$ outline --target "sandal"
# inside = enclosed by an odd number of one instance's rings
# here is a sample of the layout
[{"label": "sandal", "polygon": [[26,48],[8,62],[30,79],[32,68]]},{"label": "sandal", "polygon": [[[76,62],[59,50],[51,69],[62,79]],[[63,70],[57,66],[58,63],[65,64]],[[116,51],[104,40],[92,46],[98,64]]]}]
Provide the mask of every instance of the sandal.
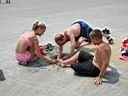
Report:
[{"label": "sandal", "polygon": [[106,39],[108,40],[109,44],[114,44],[114,42],[113,37],[112,39],[109,35]]},{"label": "sandal", "polygon": [[110,30],[106,28],[105,29],[101,31],[105,34],[110,34]]}]

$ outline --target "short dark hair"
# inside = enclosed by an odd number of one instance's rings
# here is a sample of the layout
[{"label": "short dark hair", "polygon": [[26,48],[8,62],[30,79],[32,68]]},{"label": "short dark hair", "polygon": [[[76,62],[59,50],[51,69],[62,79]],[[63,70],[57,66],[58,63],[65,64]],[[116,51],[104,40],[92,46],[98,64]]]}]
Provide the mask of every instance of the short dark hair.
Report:
[{"label": "short dark hair", "polygon": [[94,30],[90,32],[89,36],[91,37],[89,38],[97,38],[102,39],[102,35],[101,30],[97,29],[94,29]]},{"label": "short dark hair", "polygon": [[62,35],[64,34],[56,34],[55,39],[56,44],[57,42],[58,41],[63,41],[64,36]]}]

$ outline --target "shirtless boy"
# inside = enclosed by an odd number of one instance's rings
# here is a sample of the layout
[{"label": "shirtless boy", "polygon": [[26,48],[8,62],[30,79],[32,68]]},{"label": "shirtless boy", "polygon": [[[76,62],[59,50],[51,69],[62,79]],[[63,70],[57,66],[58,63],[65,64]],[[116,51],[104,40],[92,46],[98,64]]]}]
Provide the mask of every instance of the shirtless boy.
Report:
[{"label": "shirtless boy", "polygon": [[[109,64],[111,56],[111,49],[108,43],[107,43],[103,41],[101,31],[99,29],[95,29],[90,33],[90,37],[91,41],[94,45],[98,45],[98,48],[97,46],[95,54],[94,56],[87,52],[83,50],[82,50],[74,55],[70,58],[66,60],[59,60],[59,62],[60,62],[62,66],[66,66],[68,64],[72,63],[71,66],[72,69],[77,73],[81,75],[89,76],[93,76],[96,77],[95,83],[96,85],[100,85],[102,83],[102,79],[106,71],[107,67]],[[77,60],[78,62],[73,64],[73,62],[76,62]]]},{"label": "shirtless boy", "polygon": [[[58,59],[62,57],[63,49],[64,44],[68,42],[69,40],[71,44],[70,48],[70,52],[68,58],[72,56],[74,53],[74,49],[78,48],[81,46],[79,45],[87,44],[87,42],[90,42],[90,37],[89,35],[92,30],[93,30],[88,24],[83,21],[80,21],[73,23],[70,27],[63,31],[65,32],[62,34],[56,34],[55,38],[55,42],[57,43],[59,47],[58,54]],[[113,39],[107,34],[106,34],[103,32],[101,32],[103,36],[107,38],[108,42],[111,44],[113,43]],[[86,43],[83,41],[87,41]]]}]

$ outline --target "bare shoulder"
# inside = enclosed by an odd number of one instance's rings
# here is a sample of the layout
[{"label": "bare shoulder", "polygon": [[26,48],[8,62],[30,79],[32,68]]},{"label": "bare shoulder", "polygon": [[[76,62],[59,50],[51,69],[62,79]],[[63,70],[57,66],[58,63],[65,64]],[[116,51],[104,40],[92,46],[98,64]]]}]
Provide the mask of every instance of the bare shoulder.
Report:
[{"label": "bare shoulder", "polygon": [[69,28],[65,30],[64,33],[65,36],[67,40],[70,39],[73,34],[73,32],[69,29],[71,28]]},{"label": "bare shoulder", "polygon": [[35,36],[30,39],[35,43],[38,43],[39,41],[37,37],[38,36]]},{"label": "bare shoulder", "polygon": [[100,49],[98,50],[102,50],[111,51],[111,49],[108,43],[104,42],[101,44],[100,44],[98,48]]}]

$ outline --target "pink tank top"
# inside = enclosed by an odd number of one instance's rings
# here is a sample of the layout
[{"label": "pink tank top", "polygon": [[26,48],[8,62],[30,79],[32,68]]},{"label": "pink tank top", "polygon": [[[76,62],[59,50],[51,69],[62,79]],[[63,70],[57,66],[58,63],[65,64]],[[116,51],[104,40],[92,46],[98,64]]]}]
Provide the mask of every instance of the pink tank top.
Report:
[{"label": "pink tank top", "polygon": [[25,40],[29,47],[31,47],[33,44],[31,40],[26,36],[23,35],[25,34],[21,35],[21,38],[25,39]]}]

